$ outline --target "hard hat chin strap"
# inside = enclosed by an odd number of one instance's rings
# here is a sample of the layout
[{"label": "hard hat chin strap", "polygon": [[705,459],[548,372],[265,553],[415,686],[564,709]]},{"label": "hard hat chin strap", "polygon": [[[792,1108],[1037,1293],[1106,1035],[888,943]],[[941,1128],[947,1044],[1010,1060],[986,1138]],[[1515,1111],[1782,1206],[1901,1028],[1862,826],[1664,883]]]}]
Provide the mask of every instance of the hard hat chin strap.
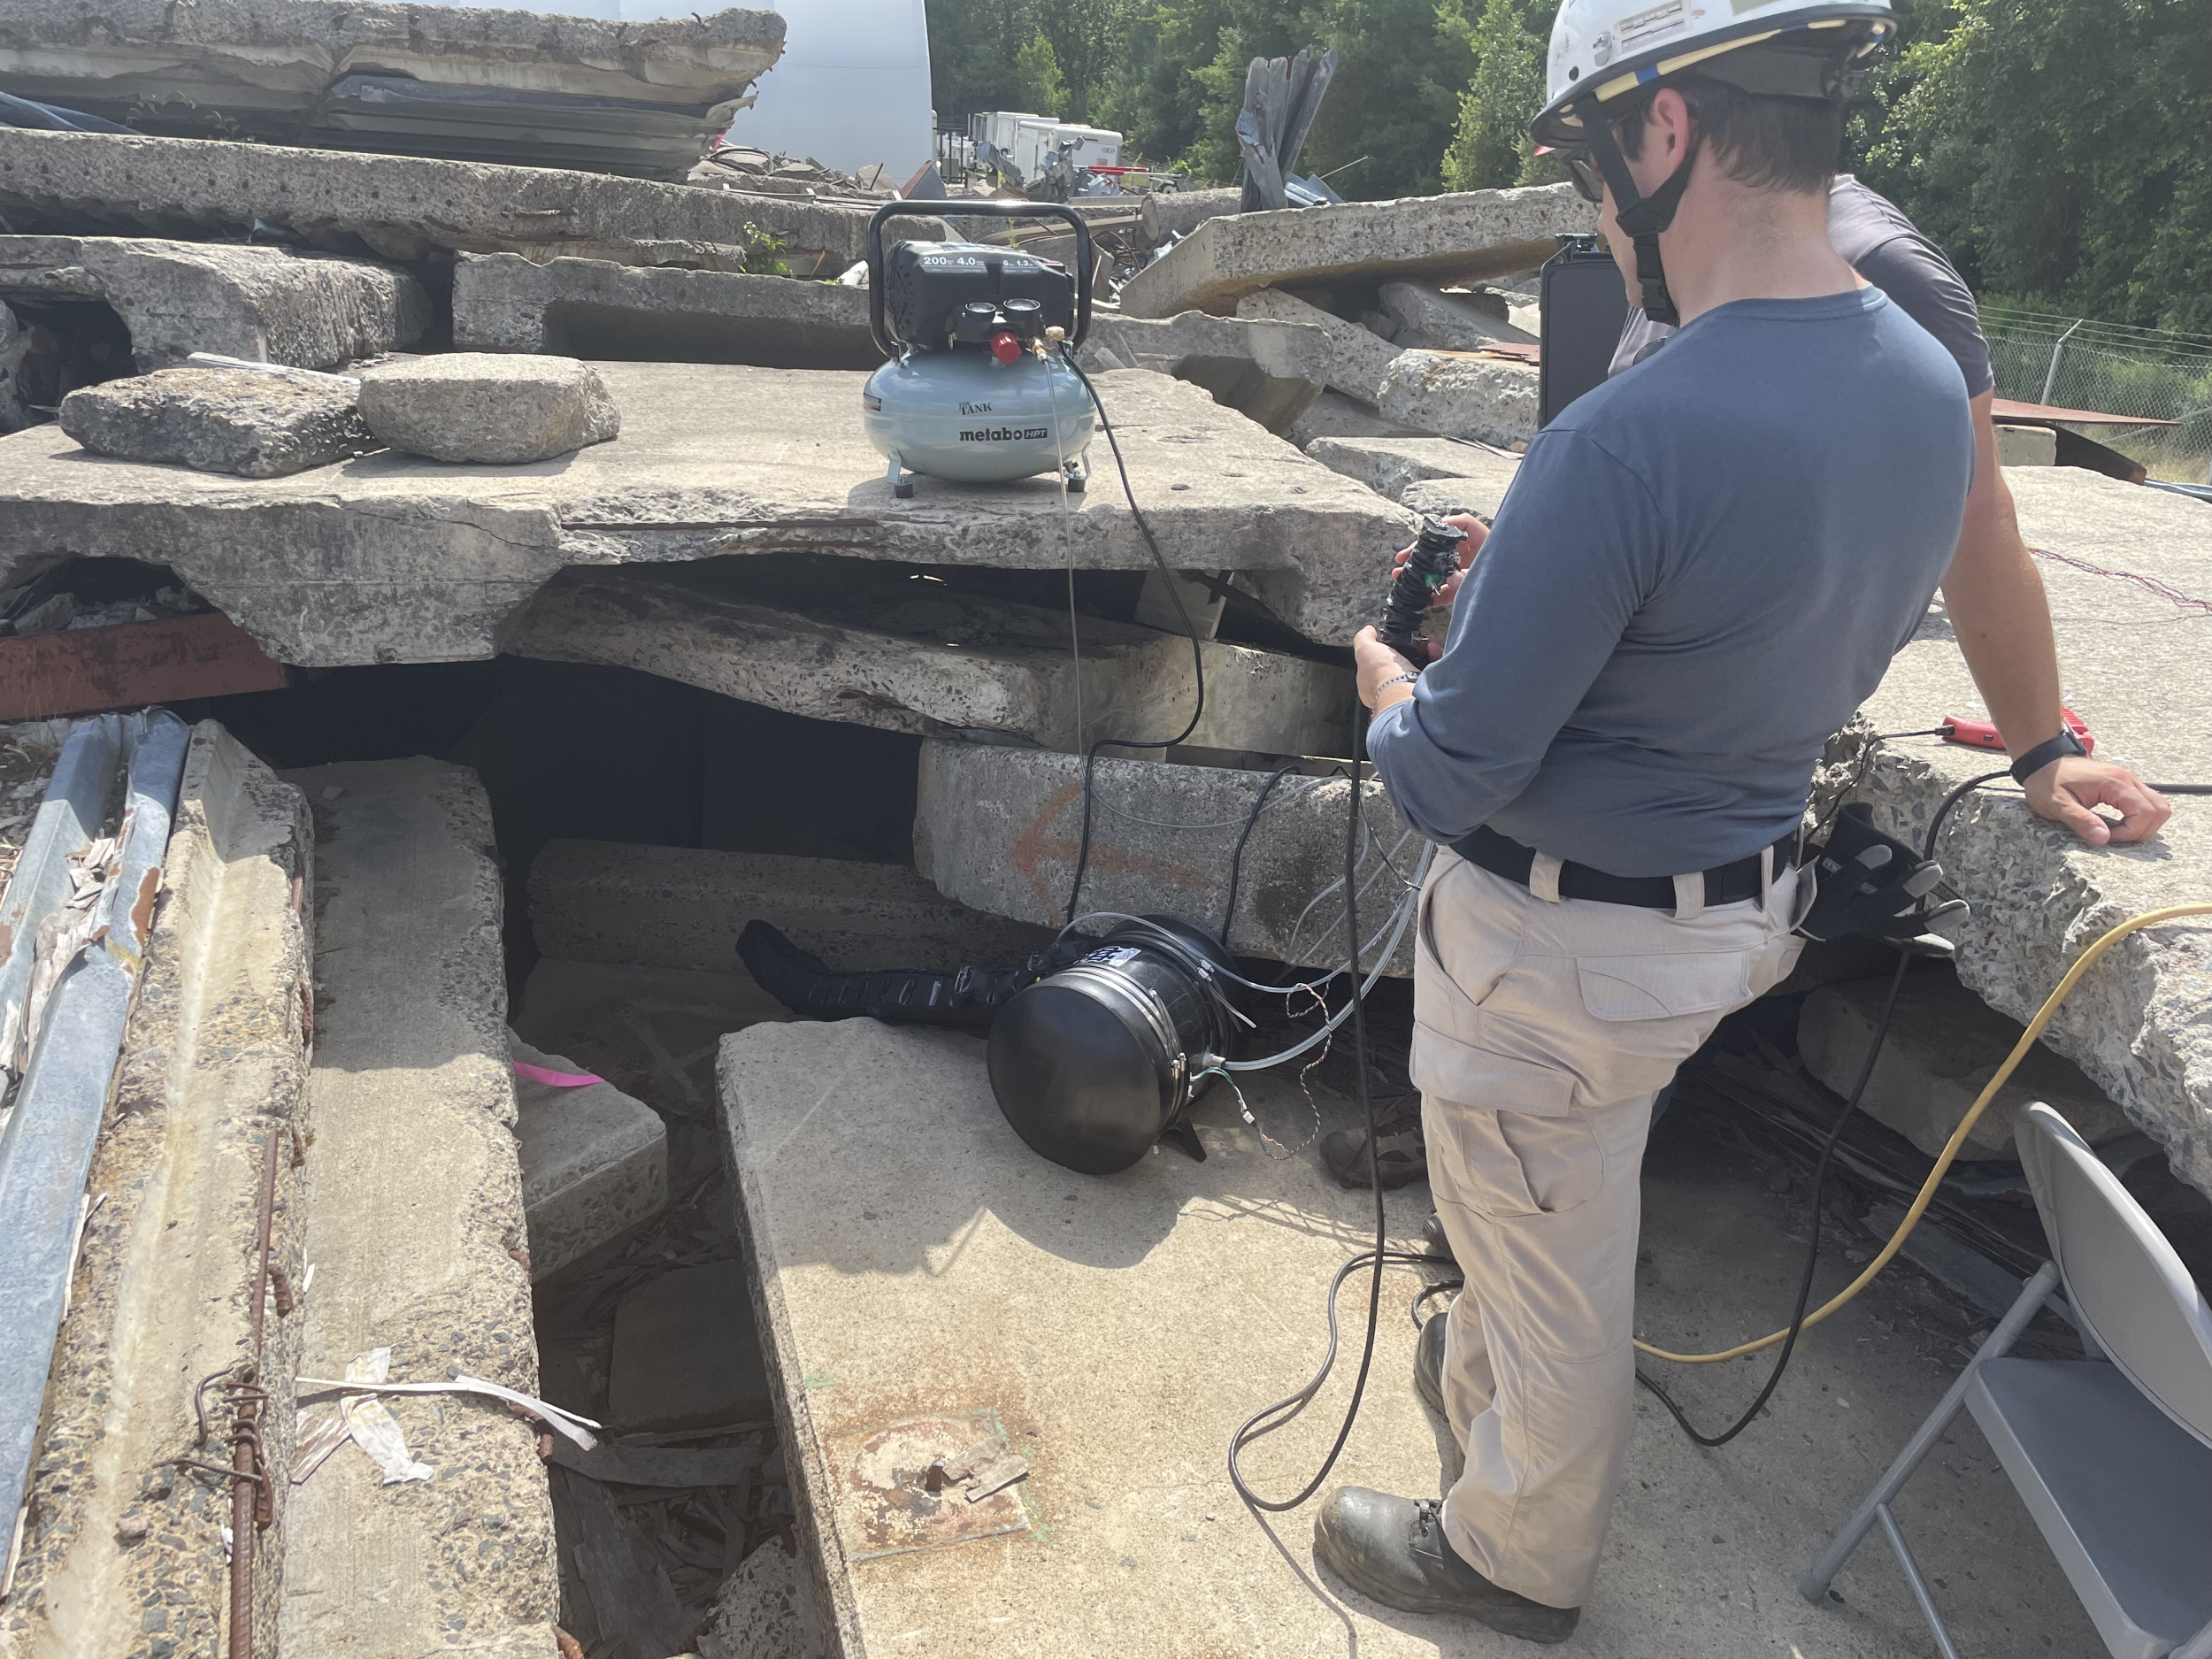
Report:
[{"label": "hard hat chin strap", "polygon": [[1679,314],[1668,290],[1661,258],[1658,235],[1672,223],[1698,154],[1701,134],[1694,130],[1678,166],[1647,198],[1638,191],[1609,121],[1598,111],[1589,119],[1594,128],[1589,147],[1615,203],[1617,223],[1633,242],[1643,311],[1653,322],[1670,326],[1679,325]]}]

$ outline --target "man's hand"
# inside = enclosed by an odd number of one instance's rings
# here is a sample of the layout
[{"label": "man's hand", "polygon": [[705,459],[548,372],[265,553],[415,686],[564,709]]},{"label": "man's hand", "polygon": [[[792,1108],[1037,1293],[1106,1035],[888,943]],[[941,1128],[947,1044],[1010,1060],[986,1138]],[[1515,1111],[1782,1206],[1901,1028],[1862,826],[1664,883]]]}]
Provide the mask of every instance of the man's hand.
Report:
[{"label": "man's hand", "polygon": [[1361,628],[1352,641],[1356,670],[1358,694],[1363,705],[1374,715],[1412,696],[1411,680],[1399,678],[1413,673],[1416,667],[1394,649],[1381,642],[1373,626]]},{"label": "man's hand", "polygon": [[[2115,841],[2131,842],[2147,840],[2168,820],[2172,810],[2168,801],[2123,767],[2082,757],[2067,755],[2031,774],[2024,786],[2027,801],[2037,815],[2064,825],[2092,847]],[[2123,815],[2116,825],[2091,809],[2104,804]]]},{"label": "man's hand", "polygon": [[[1479,518],[1469,513],[1448,516],[1443,522],[1465,533],[1466,537],[1458,552],[1459,570],[1440,586],[1432,602],[1432,609],[1448,609],[1452,604],[1468,571],[1488,534],[1487,529]],[[1410,547],[1399,550],[1394,557],[1392,573],[1394,578],[1409,557],[1412,550]],[[1439,649],[1432,641],[1416,641],[1417,646],[1427,645],[1432,660]]]}]

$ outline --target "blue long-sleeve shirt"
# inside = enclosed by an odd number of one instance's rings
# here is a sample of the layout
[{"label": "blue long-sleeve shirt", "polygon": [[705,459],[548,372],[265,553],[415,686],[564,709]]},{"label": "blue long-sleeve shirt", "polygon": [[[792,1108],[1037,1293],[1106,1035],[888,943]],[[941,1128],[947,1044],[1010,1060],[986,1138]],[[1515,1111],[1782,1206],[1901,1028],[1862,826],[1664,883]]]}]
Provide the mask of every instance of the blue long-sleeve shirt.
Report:
[{"label": "blue long-sleeve shirt", "polygon": [[1973,465],[1973,441],[1962,372],[1939,345],[1876,288],[1818,299],[1737,301],[1700,316],[1655,355],[1578,399],[1534,440],[1456,601],[1446,649],[1407,700],[1376,718],[1367,741],[1377,770],[1408,822],[1438,841],[1454,841],[1483,824],[1537,849],[1625,877],[1678,874],[1747,856],[1796,824],[1824,742],[1869,695],[1923,615],[1956,544]]}]

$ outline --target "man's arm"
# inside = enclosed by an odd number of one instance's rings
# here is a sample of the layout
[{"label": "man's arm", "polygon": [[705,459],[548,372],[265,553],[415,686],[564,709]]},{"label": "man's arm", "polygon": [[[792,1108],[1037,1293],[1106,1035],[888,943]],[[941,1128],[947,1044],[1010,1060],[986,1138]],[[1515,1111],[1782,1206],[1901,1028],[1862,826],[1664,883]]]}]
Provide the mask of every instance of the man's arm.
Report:
[{"label": "man's arm", "polygon": [[[2018,756],[2062,731],[2060,679],[2048,604],[2039,571],[2021,536],[2013,501],[1998,463],[1990,391],[1972,399],[1978,462],[1957,548],[1941,586],[1951,624],[1975,683],[2009,752]],[[2170,816],[2170,805],[2126,769],[2084,757],[2062,757],[2029,777],[2025,787],[2028,802],[2038,815],[2062,823],[2091,845],[2147,840]],[[2102,803],[2124,815],[2116,826],[2091,809]]]}]

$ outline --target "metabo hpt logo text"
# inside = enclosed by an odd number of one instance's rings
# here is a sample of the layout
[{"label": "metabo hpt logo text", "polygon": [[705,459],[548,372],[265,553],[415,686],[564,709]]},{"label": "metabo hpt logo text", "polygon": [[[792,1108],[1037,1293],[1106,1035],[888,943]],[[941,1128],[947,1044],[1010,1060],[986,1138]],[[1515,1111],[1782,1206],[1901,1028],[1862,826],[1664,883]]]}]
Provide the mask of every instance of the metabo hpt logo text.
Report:
[{"label": "metabo hpt logo text", "polygon": [[1050,429],[1046,426],[1021,427],[995,426],[961,430],[958,434],[960,442],[1021,442],[1043,440],[1050,436]]}]

